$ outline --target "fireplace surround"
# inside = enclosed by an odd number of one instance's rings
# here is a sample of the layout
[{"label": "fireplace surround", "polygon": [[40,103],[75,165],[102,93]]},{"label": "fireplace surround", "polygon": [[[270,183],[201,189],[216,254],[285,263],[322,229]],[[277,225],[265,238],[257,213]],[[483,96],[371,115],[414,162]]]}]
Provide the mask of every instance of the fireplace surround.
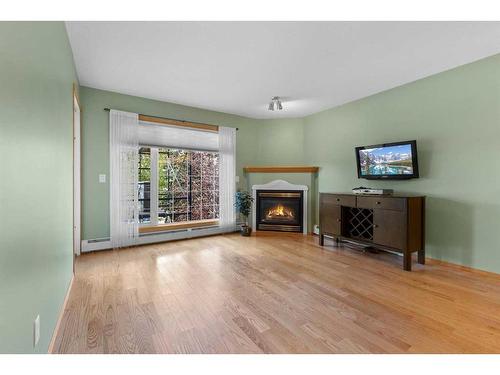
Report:
[{"label": "fireplace surround", "polygon": [[276,180],[266,184],[252,186],[252,194],[254,199],[254,203],[252,209],[252,226],[254,230],[296,232],[301,232],[307,235],[307,195],[308,187],[304,185],[294,185],[282,180]]},{"label": "fireplace surround", "polygon": [[303,219],[302,221],[303,210],[302,203],[303,195],[302,191],[284,191],[258,190],[256,194],[256,226],[257,230],[267,230],[293,232],[302,232]]}]

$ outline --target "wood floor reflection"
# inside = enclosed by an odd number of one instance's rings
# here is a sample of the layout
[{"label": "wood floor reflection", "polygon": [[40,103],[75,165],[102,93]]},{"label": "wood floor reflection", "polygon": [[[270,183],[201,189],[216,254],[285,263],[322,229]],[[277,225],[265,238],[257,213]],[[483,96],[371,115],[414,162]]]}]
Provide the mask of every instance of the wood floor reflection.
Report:
[{"label": "wood floor reflection", "polygon": [[401,258],[391,254],[372,254],[335,246],[330,242],[322,249],[316,237],[293,234],[267,233],[249,237],[234,234],[179,241],[82,255],[77,260],[74,282],[55,343],[55,352],[62,353],[482,353],[500,353],[500,276],[431,261],[424,266],[414,264],[414,272],[405,272],[400,268]]}]

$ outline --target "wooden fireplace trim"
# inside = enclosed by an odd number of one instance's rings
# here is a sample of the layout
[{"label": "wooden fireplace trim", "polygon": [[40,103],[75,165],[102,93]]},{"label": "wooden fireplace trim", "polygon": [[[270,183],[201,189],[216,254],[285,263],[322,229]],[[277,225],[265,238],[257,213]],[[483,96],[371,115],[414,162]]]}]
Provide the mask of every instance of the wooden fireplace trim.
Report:
[{"label": "wooden fireplace trim", "polygon": [[245,173],[316,173],[320,170],[318,166],[247,166],[243,168]]}]

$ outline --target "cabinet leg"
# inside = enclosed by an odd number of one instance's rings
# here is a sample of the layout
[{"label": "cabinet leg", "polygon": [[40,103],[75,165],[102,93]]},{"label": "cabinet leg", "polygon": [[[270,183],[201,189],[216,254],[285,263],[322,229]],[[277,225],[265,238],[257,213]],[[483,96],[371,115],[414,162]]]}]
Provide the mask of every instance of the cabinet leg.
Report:
[{"label": "cabinet leg", "polygon": [[425,264],[425,249],[422,249],[418,251],[417,259],[419,264]]},{"label": "cabinet leg", "polygon": [[324,246],[324,235],[322,234],[320,234],[319,239],[319,244],[320,246]]},{"label": "cabinet leg", "polygon": [[405,252],[403,256],[403,269],[406,271],[411,271],[412,255],[412,253],[410,252]]},{"label": "cabinet leg", "polygon": [[335,237],[335,243],[337,247],[340,245],[340,239],[337,237]]}]

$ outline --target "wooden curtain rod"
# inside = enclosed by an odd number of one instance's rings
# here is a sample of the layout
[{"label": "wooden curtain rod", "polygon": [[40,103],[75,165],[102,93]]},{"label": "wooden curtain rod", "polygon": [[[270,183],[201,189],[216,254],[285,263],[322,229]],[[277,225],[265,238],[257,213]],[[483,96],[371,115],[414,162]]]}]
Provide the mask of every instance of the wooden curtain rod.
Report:
[{"label": "wooden curtain rod", "polygon": [[[139,114],[139,120],[159,123],[167,125],[181,126],[213,131],[218,131],[218,125],[214,125],[196,122],[167,118],[162,117]],[[105,111],[110,111],[110,108],[104,108]],[[237,127],[236,130],[240,130]]]}]

